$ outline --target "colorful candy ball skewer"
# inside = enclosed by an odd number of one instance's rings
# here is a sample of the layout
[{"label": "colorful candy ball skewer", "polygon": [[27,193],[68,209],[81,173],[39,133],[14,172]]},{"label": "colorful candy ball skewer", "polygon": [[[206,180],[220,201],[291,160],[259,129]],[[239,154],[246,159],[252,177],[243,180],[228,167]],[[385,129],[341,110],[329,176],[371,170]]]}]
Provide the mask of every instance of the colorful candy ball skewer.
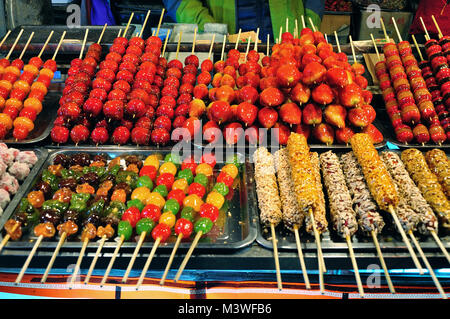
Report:
[{"label": "colorful candy ball skewer", "polygon": [[[218,213],[225,203],[226,190],[230,187],[238,176],[239,170],[235,163],[229,163],[222,167],[220,173],[212,190],[207,194],[205,204],[198,195],[192,194],[186,197],[183,202],[184,206],[188,206],[192,207],[194,211],[198,213],[199,217],[194,224],[194,231],[196,235],[174,278],[174,282],[178,281],[193,251],[201,237],[210,231],[218,217]],[[197,166],[196,171],[197,177],[204,167],[205,169],[206,176],[212,176],[213,173],[211,164],[203,163]]]}]

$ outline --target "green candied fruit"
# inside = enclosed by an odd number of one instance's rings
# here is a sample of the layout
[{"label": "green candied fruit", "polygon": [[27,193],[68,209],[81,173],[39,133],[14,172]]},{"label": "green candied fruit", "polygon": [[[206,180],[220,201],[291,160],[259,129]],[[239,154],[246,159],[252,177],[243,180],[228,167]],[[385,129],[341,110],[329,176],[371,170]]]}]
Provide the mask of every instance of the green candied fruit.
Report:
[{"label": "green candied fruit", "polygon": [[229,189],[227,185],[221,182],[214,184],[213,190],[217,191],[220,194],[225,197],[229,193]]},{"label": "green candied fruit", "polygon": [[148,218],[143,218],[139,220],[136,225],[136,232],[139,236],[140,235],[144,232],[146,232],[146,235],[149,235],[155,226],[155,222],[152,219]]},{"label": "green candied fruit", "polygon": [[178,178],[185,178],[189,185],[190,184],[193,182],[194,178],[192,171],[190,169],[186,168],[187,169],[184,169],[178,173]]},{"label": "green candied fruit", "polygon": [[124,236],[124,240],[127,241],[131,238],[133,230],[133,229],[131,225],[128,221],[120,221],[117,228],[117,232],[119,236]]},{"label": "green candied fruit", "polygon": [[153,183],[150,177],[145,175],[140,177],[139,177],[136,183],[136,187],[145,187],[152,191],[153,187]]},{"label": "green candied fruit", "polygon": [[201,218],[200,218],[195,222],[194,227],[195,232],[198,233],[200,230],[204,234],[208,233],[212,228],[213,227],[213,223],[210,218],[203,217]]},{"label": "green candied fruit", "polygon": [[165,185],[161,184],[154,188],[153,192],[157,192],[158,193],[163,197],[167,197],[168,193],[167,187]]},{"label": "green candied fruit", "polygon": [[180,206],[177,200],[173,199],[168,199],[165,203],[163,210],[163,212],[168,212],[169,210],[172,214],[176,215],[178,213]]},{"label": "green candied fruit", "polygon": [[180,215],[182,215],[179,217],[189,220],[190,222],[194,222],[195,212],[192,207],[185,206],[182,210]]},{"label": "green candied fruit", "polygon": [[171,162],[177,166],[177,169],[182,162],[180,156],[176,154],[169,153],[165,156],[164,161],[165,162]]},{"label": "green candied fruit", "polygon": [[206,188],[208,184],[208,177],[205,175],[201,173],[200,173],[195,176],[194,181],[195,183],[199,183],[200,184]]},{"label": "green candied fruit", "polygon": [[145,206],[141,201],[142,200],[136,199],[131,200],[127,201],[127,208],[134,207],[138,208],[140,212],[141,211],[143,210]]}]

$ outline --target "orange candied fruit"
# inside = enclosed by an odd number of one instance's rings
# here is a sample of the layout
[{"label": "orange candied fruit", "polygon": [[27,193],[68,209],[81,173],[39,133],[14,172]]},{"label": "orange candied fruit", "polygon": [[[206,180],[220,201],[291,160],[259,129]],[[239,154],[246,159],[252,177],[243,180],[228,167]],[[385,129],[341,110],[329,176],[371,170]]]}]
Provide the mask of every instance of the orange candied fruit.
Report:
[{"label": "orange candied fruit", "polygon": [[3,110],[6,102],[4,98],[1,96],[0,97],[0,110]]},{"label": "orange candied fruit", "polygon": [[36,110],[36,114],[39,114],[42,110],[42,104],[40,100],[36,98],[32,97],[28,97],[24,102],[24,107],[30,107]]},{"label": "orange candied fruit", "polygon": [[14,121],[13,123],[14,127],[19,126],[23,126],[27,128],[30,133],[34,128],[34,124],[32,120],[26,117],[17,117]]},{"label": "orange candied fruit", "polygon": [[9,115],[8,115],[4,113],[0,113],[0,124],[3,124],[9,131],[12,128],[13,124],[13,122]]},{"label": "orange candied fruit", "polygon": [[52,79],[53,79],[54,75],[54,71],[53,73],[50,69],[46,68],[44,68],[40,70],[39,74],[42,75],[46,75]]},{"label": "orange candied fruit", "polygon": [[6,101],[5,106],[6,107],[14,107],[20,111],[23,107],[23,102],[15,98],[10,98]]},{"label": "orange candied fruit", "polygon": [[15,66],[11,66],[11,65],[5,68],[5,73],[11,73],[17,76],[17,77],[20,76],[20,70]]},{"label": "orange candied fruit", "polygon": [[47,87],[41,82],[36,81],[32,84],[31,89],[32,90],[40,90],[44,92],[45,92],[46,95],[48,90]]},{"label": "orange candied fruit", "polygon": [[22,90],[28,94],[30,91],[30,85],[25,81],[21,80],[18,80],[13,84],[13,88]]},{"label": "orange candied fruit", "polygon": [[0,80],[0,87],[3,87],[9,91],[7,92],[11,91],[12,87],[12,85],[9,81],[5,80]]},{"label": "orange candied fruit", "polygon": [[38,73],[39,75],[39,69],[35,66],[30,64],[26,64],[28,65],[25,65],[23,70],[31,73],[35,75],[35,77]]}]

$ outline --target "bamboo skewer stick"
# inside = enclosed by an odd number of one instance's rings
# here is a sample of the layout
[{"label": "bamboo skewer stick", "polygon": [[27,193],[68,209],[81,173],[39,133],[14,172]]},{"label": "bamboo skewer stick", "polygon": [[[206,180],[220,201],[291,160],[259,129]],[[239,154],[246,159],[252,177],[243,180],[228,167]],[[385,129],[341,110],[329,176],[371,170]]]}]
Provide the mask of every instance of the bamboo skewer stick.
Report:
[{"label": "bamboo skewer stick", "polygon": [[430,273],[430,275],[438,290],[441,295],[442,295],[443,299],[448,299],[447,296],[438,280],[431,266],[428,261],[419,244],[417,240],[413,234],[411,230],[408,233],[412,240],[421,257],[423,262],[425,263],[426,267]]},{"label": "bamboo skewer stick", "polygon": [[284,32],[289,32],[289,19],[290,18],[286,17],[286,31]]},{"label": "bamboo skewer stick", "polygon": [[377,55],[378,61],[381,61],[381,57],[378,50],[375,40],[373,36],[373,34],[370,34],[375,50]]},{"label": "bamboo skewer stick", "polygon": [[434,16],[435,15],[431,15],[431,17],[436,28],[438,32],[439,39],[443,37],[443,35],[439,26]]},{"label": "bamboo skewer stick", "polygon": [[178,59],[179,50],[182,36],[182,33],[184,32],[180,31],[178,41],[176,55],[175,59]]},{"label": "bamboo skewer stick", "polygon": [[239,43],[241,33],[241,29],[239,29],[238,34],[235,45],[235,48],[234,48],[236,51]]},{"label": "bamboo skewer stick", "polygon": [[83,259],[85,252],[86,249],[89,242],[89,238],[87,236],[83,242],[83,245],[80,251],[80,254],[77,260],[77,262],[74,269],[70,283],[72,285],[68,288],[72,288],[72,286],[74,283],[76,279],[76,277],[80,269],[81,263]]},{"label": "bamboo skewer stick", "polygon": [[248,41],[245,54],[245,58],[246,60],[249,50],[251,41],[251,37],[249,37],[247,43]]},{"label": "bamboo skewer stick", "polygon": [[422,18],[423,17],[419,17],[421,23],[425,33],[425,38],[427,41],[431,39],[430,38],[428,31]]},{"label": "bamboo skewer stick", "polygon": [[1,47],[7,39],[9,36],[11,32],[11,30],[8,30],[4,37],[3,38],[0,43],[0,49]]},{"label": "bamboo skewer stick", "polygon": [[353,36],[349,35],[350,42],[352,53],[354,63],[358,62],[356,60],[356,56],[354,47],[352,37]]},{"label": "bamboo skewer stick", "polygon": [[294,34],[294,38],[298,38],[299,34],[298,25],[298,19],[295,19],[295,25]]},{"label": "bamboo skewer stick", "polygon": [[34,32],[32,32],[21,53],[19,57],[19,59],[23,59],[22,58],[26,51],[34,35]]},{"label": "bamboo skewer stick", "polygon": [[271,35],[267,34],[267,42],[266,55],[269,56],[270,50],[270,36]]},{"label": "bamboo skewer stick", "polygon": [[24,31],[24,29],[21,29],[21,30],[15,40],[13,44],[10,49],[10,50],[5,58],[6,58],[8,61],[14,49],[22,35]]},{"label": "bamboo skewer stick", "polygon": [[280,28],[278,42],[279,43],[281,44],[282,40],[282,26],[280,26]]},{"label": "bamboo skewer stick", "polygon": [[101,239],[99,245],[92,261],[89,269],[85,279],[84,284],[90,283],[89,282],[90,278],[94,269],[98,258],[105,242],[107,238],[105,234]]},{"label": "bamboo skewer stick", "polygon": [[336,31],[334,31],[334,33],[335,37],[338,50],[339,53],[341,53],[341,49],[338,36]]},{"label": "bamboo skewer stick", "polygon": [[323,274],[326,270],[325,269],[325,265],[324,261],[321,247],[320,236],[317,230],[317,229],[312,209],[309,210],[310,217],[313,227],[314,234],[317,248],[318,261],[319,275],[319,283],[320,291],[323,295],[324,291],[324,281]]},{"label": "bamboo skewer stick", "polygon": [[358,288],[359,293],[362,298],[364,297],[364,292],[360,276],[356,260],[353,249],[351,241],[350,236],[346,236],[346,239],[350,254],[351,260],[354,270]]},{"label": "bamboo skewer stick", "polygon": [[309,20],[309,21],[311,25],[314,32],[318,31],[317,30],[310,16],[309,18],[308,16]]},{"label": "bamboo skewer stick", "polygon": [[61,236],[56,248],[47,267],[45,272],[41,280],[41,283],[45,283],[49,274],[53,266],[55,260],[59,251],[65,240],[67,236],[67,234],[65,231]]},{"label": "bamboo skewer stick", "polygon": [[210,51],[209,49],[208,59],[211,59],[212,51],[214,46],[215,40],[215,33],[214,33],[211,40]]},{"label": "bamboo skewer stick", "polygon": [[395,290],[390,277],[389,272],[386,265],[377,237],[374,231],[371,231],[371,235],[376,248],[379,259],[385,274],[386,279],[389,289],[392,294],[395,294]]},{"label": "bamboo skewer stick", "polygon": [[278,252],[277,241],[274,226],[273,222],[270,227],[271,227],[272,244],[273,246],[274,258],[276,271],[277,285],[279,290],[281,291],[282,289],[282,282],[280,268]]},{"label": "bamboo skewer stick", "polygon": [[423,274],[423,270],[411,245],[402,226],[401,225],[396,213],[393,207],[389,205],[389,210],[393,218],[397,228],[401,235],[404,243],[405,243],[410,254],[416,267],[419,271],[420,274]]},{"label": "bamboo skewer stick", "polygon": [[197,28],[194,30],[194,34],[193,41],[191,54],[193,55],[195,51],[196,39],[197,32]]},{"label": "bamboo skewer stick", "polygon": [[122,283],[126,283],[128,278],[136,259],[138,253],[144,241],[147,234],[147,232],[143,231],[139,239],[129,263],[125,273],[122,279]]},{"label": "bamboo skewer stick", "polygon": [[165,11],[165,8],[163,8],[161,14],[157,29],[155,35],[158,36],[161,25]]},{"label": "bamboo skewer stick", "polygon": [[177,282],[183,271],[193,251],[197,244],[203,233],[202,231],[199,231],[196,235],[189,249],[178,270],[174,279],[174,282]]},{"label": "bamboo skewer stick", "polygon": [[84,51],[87,39],[88,33],[89,33],[89,29],[87,28],[85,32],[84,41],[83,39],[82,45],[79,56],[79,59],[83,59],[82,58]]},{"label": "bamboo skewer stick", "polygon": [[123,37],[127,38],[125,37],[128,37],[126,35],[128,31],[129,27],[134,16],[134,12],[132,12],[129,19],[125,29],[123,33]]},{"label": "bamboo skewer stick", "polygon": [[122,31],[122,29],[119,29],[119,31],[117,37],[121,37]]},{"label": "bamboo skewer stick", "polygon": [[260,28],[257,28],[256,36],[255,38],[254,49],[257,53],[257,49],[259,38],[259,36]]},{"label": "bamboo skewer stick", "polygon": [[435,231],[431,231],[431,233],[434,239],[441,250],[449,263],[450,263],[450,256],[448,252],[444,246],[442,242],[439,238]]},{"label": "bamboo skewer stick", "polygon": [[305,29],[306,27],[305,18],[304,20],[304,15],[301,15],[302,27],[302,29]]},{"label": "bamboo skewer stick", "polygon": [[97,44],[100,44],[107,26],[107,23],[105,23],[103,27],[102,31],[97,42]]},{"label": "bamboo skewer stick", "polygon": [[161,240],[161,239],[159,236],[155,241],[151,251],[148,257],[141,274],[136,287],[136,290],[138,290],[140,286],[141,286],[149,267],[152,260],[155,254],[157,247],[158,247]]},{"label": "bamboo skewer stick", "polygon": [[145,18],[140,32],[139,33],[139,37],[141,37],[142,39],[143,32],[145,28],[149,17],[151,12],[151,10],[148,10]]},{"label": "bamboo skewer stick", "polygon": [[19,284],[22,279],[32,259],[36,252],[36,251],[44,237],[43,235],[40,235],[37,239],[24,264],[22,267],[22,268],[15,281],[15,284]]},{"label": "bamboo skewer stick", "polygon": [[380,18],[380,20],[383,32],[387,43],[391,42],[390,41],[390,39],[388,35],[385,27],[383,18]]},{"label": "bamboo skewer stick", "polygon": [[305,264],[304,259],[303,253],[301,247],[300,238],[297,224],[294,228],[294,232],[295,236],[297,249],[298,253],[303,276],[305,283],[307,289],[310,289],[310,283]]},{"label": "bamboo skewer stick", "polygon": [[399,41],[400,42],[402,42],[403,41],[400,33],[396,22],[394,18],[395,17],[392,17],[392,21],[394,25],[394,27],[396,31]]},{"label": "bamboo skewer stick", "polygon": [[224,35],[223,43],[222,48],[221,55],[221,59],[219,60],[223,61],[224,57],[224,53],[226,41],[226,37],[228,36]]},{"label": "bamboo skewer stick", "polygon": [[183,237],[183,235],[181,232],[178,236],[172,251],[165,269],[162,277],[160,281],[160,286],[164,285],[165,280],[172,264],[176,252],[180,244]]},{"label": "bamboo skewer stick", "polygon": [[423,60],[424,62],[423,56],[418,44],[416,39],[414,35],[411,35],[417,51],[419,56],[422,62]]},{"label": "bamboo skewer stick", "polygon": [[108,277],[113,265],[115,260],[122,245],[125,239],[124,235],[121,235],[121,236],[114,251],[113,256],[112,256],[105,273],[100,284],[100,287],[102,287],[105,283]]},{"label": "bamboo skewer stick", "polygon": [[55,59],[59,50],[61,46],[63,41],[66,34],[66,31],[64,31],[59,42],[52,58],[52,60],[56,60]]},{"label": "bamboo skewer stick", "polygon": [[167,32],[163,48],[161,55],[161,57],[163,57],[165,53],[166,48],[169,37],[171,31],[169,29],[168,32]]}]

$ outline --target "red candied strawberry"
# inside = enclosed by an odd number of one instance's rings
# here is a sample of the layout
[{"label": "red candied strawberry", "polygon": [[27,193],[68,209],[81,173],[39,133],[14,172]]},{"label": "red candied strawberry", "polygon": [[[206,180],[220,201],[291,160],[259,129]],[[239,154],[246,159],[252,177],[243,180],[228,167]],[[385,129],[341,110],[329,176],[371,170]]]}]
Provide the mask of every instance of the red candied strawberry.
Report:
[{"label": "red candied strawberry", "polygon": [[130,91],[131,93],[131,86],[127,81],[123,80],[117,80],[113,85],[113,89],[118,89],[126,93],[127,95]]},{"label": "red candied strawberry", "polygon": [[8,132],[8,131],[5,125],[0,123],[0,139],[4,139],[6,136]]},{"label": "red candied strawberry", "polygon": [[174,87],[170,86],[166,86],[162,88],[161,93],[162,96],[171,96],[175,98],[175,100],[178,96],[178,90]]},{"label": "red candied strawberry", "polygon": [[52,129],[51,134],[51,138],[53,142],[63,144],[67,142],[69,137],[69,129],[63,126],[54,126]]},{"label": "red candied strawberry", "polygon": [[130,132],[127,128],[123,126],[118,126],[114,131],[111,138],[113,143],[118,145],[122,145],[127,144],[128,141],[130,137]]},{"label": "red candied strawberry", "polygon": [[221,131],[219,127],[216,122],[212,121],[208,121],[203,125],[202,130],[203,139],[207,141],[209,143],[211,143],[215,142],[218,137],[222,135]]},{"label": "red candied strawberry", "polygon": [[195,76],[197,75],[198,71],[198,70],[195,66],[191,64],[192,65],[187,64],[189,65],[185,65],[183,69],[183,74],[187,74],[189,73],[194,75]]},{"label": "red candied strawberry", "polygon": [[155,112],[153,108],[152,107],[148,107],[144,116],[150,119],[153,119],[155,115]]},{"label": "red candied strawberry", "polygon": [[134,74],[127,70],[119,70],[116,75],[116,80],[124,80],[131,84],[134,80]]},{"label": "red candied strawberry", "polygon": [[176,88],[177,90],[180,86],[180,80],[178,78],[173,76],[168,76],[170,77],[166,77],[166,78],[163,85],[166,86],[172,86]]},{"label": "red candied strawberry", "polygon": [[154,144],[163,146],[167,144],[170,140],[170,135],[168,131],[162,128],[155,128],[151,133],[151,140]]},{"label": "red candied strawberry", "polygon": [[198,68],[199,64],[199,60],[197,56],[193,54],[191,54],[185,58],[185,65],[192,65],[196,67],[194,68]]},{"label": "red candied strawberry", "polygon": [[108,95],[108,99],[109,101],[116,100],[124,101],[125,102],[127,98],[127,94],[123,91],[119,89],[114,89],[110,91]]},{"label": "red candied strawberry", "polygon": [[186,121],[186,117],[184,116],[178,116],[176,117],[175,117],[172,124],[173,126],[173,128],[177,128],[182,127],[185,121]]},{"label": "red candied strawberry", "polygon": [[131,131],[132,127],[133,129],[134,123],[130,120],[123,119],[120,121],[120,125],[123,126],[125,126],[127,129]]},{"label": "red candied strawberry", "polygon": [[157,117],[154,122],[153,125],[154,128],[163,128],[167,131],[170,132],[172,124],[170,118],[164,115]]},{"label": "red candied strawberry", "polygon": [[412,141],[414,137],[413,133],[411,129],[408,125],[402,124],[401,124],[396,127],[395,128],[395,132],[397,140],[402,143],[407,143]]},{"label": "red candied strawberry", "polygon": [[201,65],[201,71],[204,72],[211,72],[213,69],[213,62],[209,59],[207,59],[203,61]]},{"label": "red candied strawberry", "polygon": [[285,98],[283,94],[279,89],[274,87],[270,87],[262,91],[259,97],[261,105],[265,106],[272,107],[278,106],[282,104]]},{"label": "red candied strawberry", "polygon": [[150,137],[150,130],[146,128],[140,127],[135,127],[131,132],[131,139],[134,144],[139,145],[148,145]]},{"label": "red candied strawberry", "polygon": [[155,77],[155,73],[148,71],[145,69],[140,69],[135,75],[135,81],[138,80],[142,80],[150,82],[148,83],[153,83]]},{"label": "red candied strawberry", "polygon": [[211,82],[212,78],[210,73],[208,72],[201,72],[197,77],[197,84],[203,84],[207,85]]},{"label": "red candied strawberry", "polygon": [[244,131],[241,123],[235,122],[234,122],[226,125],[223,130],[226,143],[230,145],[234,145],[235,144],[240,140],[244,133]]},{"label": "red candied strawberry", "polygon": [[189,84],[195,85],[196,80],[196,76],[194,74],[190,73],[187,73],[183,75],[182,78],[181,82],[184,84],[187,83],[191,83]]},{"label": "red candied strawberry", "polygon": [[183,66],[183,63],[180,61],[176,59],[174,59],[168,62],[168,68],[178,68],[176,69],[182,70]]},{"label": "red candied strawberry", "polygon": [[89,137],[90,133],[88,128],[86,126],[82,125],[75,125],[70,132],[70,136],[72,141],[77,144],[81,142],[85,142]]},{"label": "red candied strawberry", "polygon": [[189,108],[189,104],[182,104],[182,105],[177,106],[174,112],[174,116],[187,116],[189,112],[190,106]]},{"label": "red candied strawberry", "polygon": [[188,136],[184,136],[185,139],[189,140],[193,139],[196,135],[200,133],[201,129],[201,121],[196,117],[189,117],[183,124],[182,128],[187,130],[188,131],[182,133]]},{"label": "red candied strawberry", "polygon": [[103,112],[105,116],[106,117],[110,119],[119,120],[123,119],[123,113],[124,109],[123,102],[118,100],[113,100],[115,101],[107,101],[103,106]]},{"label": "red candied strawberry", "polygon": [[209,94],[208,88],[206,84],[197,84],[193,89],[193,96],[198,99],[203,99],[207,97],[208,97],[208,92]]},{"label": "red candied strawberry", "polygon": [[281,123],[278,122],[272,127],[276,130],[273,131],[275,135],[275,137],[280,145],[287,145],[287,141],[289,136],[291,132],[289,128],[285,125]]},{"label": "red candied strawberry", "polygon": [[108,81],[112,83],[115,79],[115,74],[114,70],[104,68],[106,69],[102,69],[97,72],[96,77],[100,77],[103,78]]},{"label": "red candied strawberry", "polygon": [[177,103],[176,99],[172,96],[163,96],[159,101],[159,105],[165,105],[169,106],[173,108],[176,107]]},{"label": "red candied strawberry", "polygon": [[146,113],[146,109],[145,105],[143,101],[138,99],[131,99],[126,105],[125,110],[128,114],[134,118],[135,117],[141,117]]},{"label": "red candied strawberry", "polygon": [[171,106],[167,105],[162,105],[157,108],[155,113],[157,117],[162,116],[166,116],[170,119],[173,119],[175,114],[174,110]]},{"label": "red candied strawberry", "polygon": [[362,132],[368,134],[370,137],[373,143],[373,144],[377,144],[383,142],[384,139],[382,134],[373,124],[369,124],[369,125],[363,128]]},{"label": "red candied strawberry", "polygon": [[129,93],[128,99],[139,99],[143,101],[147,106],[148,103],[149,105],[151,101],[149,95],[145,90],[141,89],[133,89],[130,94]]},{"label": "red candied strawberry", "polygon": [[142,89],[149,93],[151,92],[151,83],[153,83],[146,80],[138,80],[137,78],[133,84],[133,89]]},{"label": "red candied strawberry", "polygon": [[349,127],[342,127],[344,128],[339,128],[335,130],[336,139],[337,143],[342,144],[349,144],[351,137],[355,134],[353,130]]},{"label": "red candied strawberry", "polygon": [[135,127],[143,127],[149,129],[151,129],[153,125],[153,123],[151,119],[145,116],[144,116],[140,118],[136,121]]},{"label": "red candied strawberry", "polygon": [[176,102],[177,102],[178,105],[183,104],[188,104],[192,99],[192,95],[190,94],[184,93],[186,94],[180,94]]},{"label": "red candied strawberry", "polygon": [[96,127],[91,133],[91,139],[93,143],[98,144],[104,144],[108,141],[109,137],[109,135],[107,129],[103,127]]},{"label": "red candied strawberry", "polygon": [[193,94],[194,90],[194,86],[192,84],[188,83],[183,83],[185,84],[180,85],[179,90],[179,94]]}]

